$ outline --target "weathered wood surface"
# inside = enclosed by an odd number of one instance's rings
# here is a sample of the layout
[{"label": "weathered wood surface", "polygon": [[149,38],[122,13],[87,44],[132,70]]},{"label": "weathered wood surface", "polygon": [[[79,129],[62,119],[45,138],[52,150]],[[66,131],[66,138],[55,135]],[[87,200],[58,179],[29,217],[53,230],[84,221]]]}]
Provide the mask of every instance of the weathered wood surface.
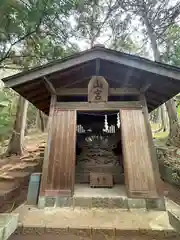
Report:
[{"label": "weathered wood surface", "polygon": [[[56,91],[57,95],[60,96],[83,96],[88,95],[88,88],[57,88]],[[132,96],[136,96],[140,95],[140,91],[138,89],[134,88],[109,88],[109,96],[128,96],[126,95]]]},{"label": "weathered wood surface", "polygon": [[147,105],[146,100],[144,94],[141,94],[140,98],[141,104],[142,102],[143,109],[145,120],[145,124],[147,132],[149,147],[151,155],[152,166],[153,168],[155,178],[157,189],[159,195],[164,195],[162,182],[160,178],[160,174],[159,167],[157,159],[157,156],[155,148],[153,141],[153,137],[151,128],[149,120]]},{"label": "weathered wood surface", "polygon": [[56,91],[51,81],[48,80],[47,77],[44,77],[44,82],[47,89],[50,93],[56,95]]},{"label": "weathered wood surface", "polygon": [[121,118],[122,138],[123,144],[124,162],[125,176],[125,180],[127,187],[128,193],[130,197],[138,197],[157,198],[158,196],[153,168],[151,158],[151,153],[149,147],[147,132],[145,125],[145,121],[144,116],[142,110],[136,110],[120,110]]},{"label": "weathered wood surface", "polygon": [[108,101],[109,87],[108,83],[103,77],[99,76],[93,76],[90,81],[88,85],[88,102],[106,102]]},{"label": "weathered wood surface", "polygon": [[59,194],[61,194],[61,189],[64,193],[64,190],[73,191],[74,181],[75,159],[76,134],[76,111],[70,110],[64,111],[58,110],[60,109],[55,109],[53,126],[53,130],[51,146],[50,155],[50,160],[48,176],[48,184],[51,189],[59,190]]},{"label": "weathered wood surface", "polygon": [[45,184],[45,195],[51,196],[56,195],[71,195],[73,190],[74,182],[75,157],[75,153],[76,131],[76,111],[72,110],[62,111],[55,108],[53,116],[53,122],[51,123],[53,127],[51,136],[49,139],[48,145],[50,145],[49,156],[49,163],[48,168],[47,181]]},{"label": "weathered wood surface", "polygon": [[113,178],[112,174],[108,173],[91,172],[90,172],[90,187],[113,187]]},{"label": "weathered wood surface", "polygon": [[77,166],[76,167],[76,183],[87,184],[89,184],[89,180],[90,172],[105,173],[112,174],[113,178],[114,185],[115,184],[124,184],[124,174],[120,165],[118,166],[109,166],[105,165],[95,166],[79,165]]},{"label": "weathered wood surface", "polygon": [[52,133],[53,125],[54,109],[56,101],[56,96],[54,95],[52,95],[51,98],[50,110],[47,129],[48,134],[48,138],[45,150],[44,157],[42,172],[41,182],[40,191],[40,195],[44,195],[46,186],[47,184],[47,179],[49,163],[49,155],[50,151],[51,137]]},{"label": "weathered wood surface", "polygon": [[67,110],[69,109],[82,111],[95,110],[93,111],[114,110],[118,110],[121,108],[142,108],[140,101],[128,101],[130,102],[123,101],[117,102],[119,101],[113,102],[113,101],[111,102],[106,102],[108,103],[100,102],[96,103],[80,102],[57,102],[56,104],[56,108]]}]

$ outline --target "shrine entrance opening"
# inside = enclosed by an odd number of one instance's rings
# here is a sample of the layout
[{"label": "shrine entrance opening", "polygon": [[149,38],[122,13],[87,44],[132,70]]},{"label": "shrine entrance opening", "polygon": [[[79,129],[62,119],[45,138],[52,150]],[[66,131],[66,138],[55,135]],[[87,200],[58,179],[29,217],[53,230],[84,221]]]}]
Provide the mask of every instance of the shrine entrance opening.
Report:
[{"label": "shrine entrance opening", "polygon": [[120,120],[119,111],[110,111],[106,112],[102,111],[95,111],[83,112],[79,111],[77,114],[77,130],[76,153],[75,180],[75,184],[87,184],[91,187],[112,187],[116,184],[124,184],[123,162],[123,158],[121,142],[121,135]]}]

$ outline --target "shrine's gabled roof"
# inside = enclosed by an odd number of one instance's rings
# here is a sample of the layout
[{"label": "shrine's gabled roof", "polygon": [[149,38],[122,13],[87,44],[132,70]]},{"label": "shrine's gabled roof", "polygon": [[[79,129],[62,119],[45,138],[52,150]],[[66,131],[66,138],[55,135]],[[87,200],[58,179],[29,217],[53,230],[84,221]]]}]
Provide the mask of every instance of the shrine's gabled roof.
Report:
[{"label": "shrine's gabled roof", "polygon": [[7,87],[11,87],[17,92],[31,102],[38,108],[46,113],[49,111],[50,97],[50,93],[47,87],[47,82],[45,81],[51,82],[54,88],[87,88],[90,78],[95,75],[103,76],[108,82],[111,88],[116,88],[127,87],[139,89],[146,89],[145,93],[149,110],[151,111],[180,92],[180,68],[156,62],[140,57],[108,49],[101,46],[96,46],[89,50],[84,51],[60,60],[22,72],[6,78],[2,79]]}]

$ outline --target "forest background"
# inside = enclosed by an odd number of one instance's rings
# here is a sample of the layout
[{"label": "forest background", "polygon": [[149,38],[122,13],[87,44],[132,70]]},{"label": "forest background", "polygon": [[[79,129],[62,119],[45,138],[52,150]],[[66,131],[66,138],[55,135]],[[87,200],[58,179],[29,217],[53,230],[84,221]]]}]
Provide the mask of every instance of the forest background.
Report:
[{"label": "forest background", "polygon": [[[92,47],[98,43],[103,44],[107,47],[116,50],[148,58],[155,61],[173,65],[180,67],[180,0],[68,0],[0,0],[0,78],[14,74],[46,63]],[[1,81],[0,83],[0,130],[1,154],[10,155],[15,154],[22,155],[25,148],[24,143],[24,137],[35,132],[46,132],[47,117],[41,112],[11,89],[6,89]],[[162,140],[168,145],[180,146],[180,96],[178,95],[161,106],[150,114],[150,118],[154,137]]]}]

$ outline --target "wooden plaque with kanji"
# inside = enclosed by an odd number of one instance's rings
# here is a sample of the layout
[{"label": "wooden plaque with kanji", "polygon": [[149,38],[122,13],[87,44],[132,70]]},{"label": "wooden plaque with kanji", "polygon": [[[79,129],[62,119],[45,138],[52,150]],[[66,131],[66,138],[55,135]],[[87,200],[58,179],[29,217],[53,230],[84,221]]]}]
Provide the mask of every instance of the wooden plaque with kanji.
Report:
[{"label": "wooden plaque with kanji", "polygon": [[99,76],[95,76],[93,77],[92,77],[88,85],[88,102],[107,102],[108,100],[108,90],[109,86],[107,82],[103,77]]}]

